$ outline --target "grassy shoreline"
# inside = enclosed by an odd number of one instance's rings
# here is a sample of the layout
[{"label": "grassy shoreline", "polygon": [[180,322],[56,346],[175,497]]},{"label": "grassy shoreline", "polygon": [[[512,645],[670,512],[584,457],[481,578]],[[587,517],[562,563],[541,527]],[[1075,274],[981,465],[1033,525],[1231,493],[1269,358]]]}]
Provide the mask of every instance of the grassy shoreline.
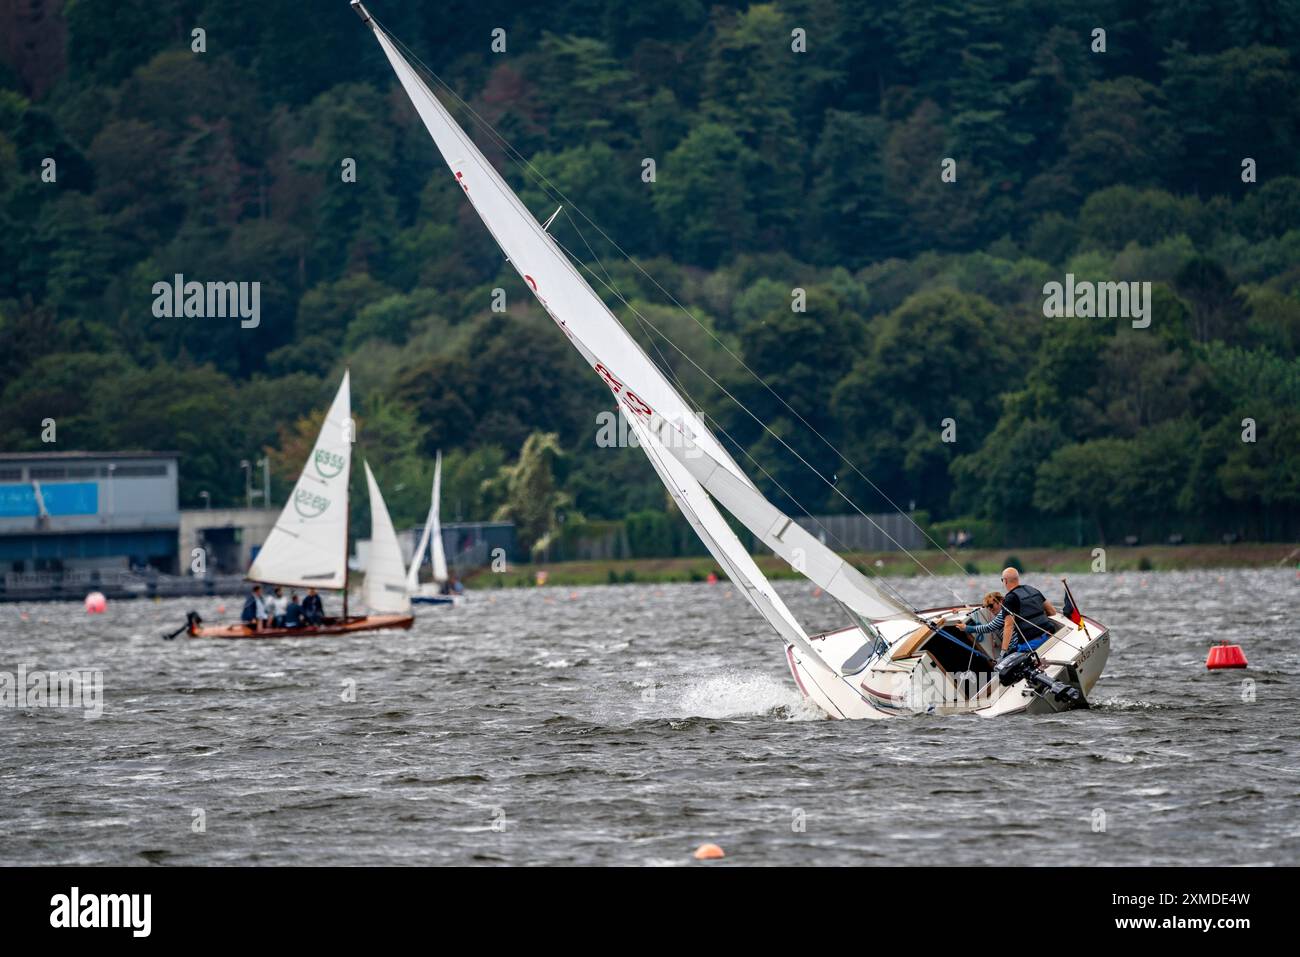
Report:
[{"label": "grassy shoreline", "polygon": [[[621,583],[654,583],[704,581],[710,573],[722,574],[709,556],[530,563],[510,566],[505,572],[494,573],[485,569],[466,577],[466,583],[473,588],[524,587],[536,585],[538,572],[546,572],[546,585],[567,586]],[[901,552],[848,553],[843,556],[860,568],[879,575],[908,577],[929,572],[937,574],[968,574],[984,577],[997,574],[1012,557],[1026,573],[1084,574],[1093,570],[1092,548],[1026,548],[1022,549],[983,549],[951,551],[953,560],[938,549],[914,553],[916,561]],[[1300,561],[1300,547],[1293,543],[1268,544],[1242,543],[1233,545],[1115,546],[1106,550],[1106,568],[1110,572],[1232,568],[1292,567]],[[769,578],[778,579],[798,577],[787,564],[775,555],[756,556],[758,565]]]}]

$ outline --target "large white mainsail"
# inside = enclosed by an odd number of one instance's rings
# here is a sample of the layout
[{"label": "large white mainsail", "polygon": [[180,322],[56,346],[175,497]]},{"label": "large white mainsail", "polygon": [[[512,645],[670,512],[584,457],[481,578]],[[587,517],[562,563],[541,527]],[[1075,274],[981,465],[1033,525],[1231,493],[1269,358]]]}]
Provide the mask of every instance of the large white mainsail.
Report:
[{"label": "large white mainsail", "polygon": [[415,72],[384,31],[357,0],[351,5],[371,28],[407,94],[465,194],[497,242],[542,305],[625,408],[649,458],[690,523],[735,584],[786,641],[807,644],[806,634],[751,558],[697,480],[671,456],[666,454],[648,426],[658,417],[666,418],[745,485],[753,485],[727,452],[620,323]]},{"label": "large white mainsail", "polygon": [[419,573],[426,553],[432,545],[431,559],[433,582],[440,585],[448,580],[448,574],[440,524],[440,493],[442,456],[439,449],[436,455],[430,507],[423,530],[411,562],[406,580],[408,591],[414,594],[419,590]]},{"label": "large white mainsail", "polygon": [[247,574],[247,579],[276,585],[338,589],[345,588],[347,572],[348,489],[353,432],[351,416],[349,374],[345,372],[341,385],[327,413],[316,443],[286,504]]},{"label": "large white mainsail", "polygon": [[649,407],[672,422],[682,424],[710,454],[743,481],[750,482],[725,450],[706,429],[695,412],[635,342],[467,135],[454,120],[358,0],[351,4],[373,31],[398,78],[463,191],[507,257],[551,317],[580,348],[581,353],[629,408],[646,415]]},{"label": "large white mainsail", "polygon": [[378,485],[368,463],[363,463],[368,487],[371,512],[371,536],[365,576],[364,595],[370,614],[409,614],[411,606],[405,580],[405,568],[395,530]]}]

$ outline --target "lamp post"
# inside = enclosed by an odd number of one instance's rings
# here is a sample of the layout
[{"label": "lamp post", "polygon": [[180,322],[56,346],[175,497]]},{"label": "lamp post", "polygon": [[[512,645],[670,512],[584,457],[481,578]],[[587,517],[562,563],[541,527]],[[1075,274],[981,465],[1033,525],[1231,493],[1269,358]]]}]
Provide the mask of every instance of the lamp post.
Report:
[{"label": "lamp post", "polygon": [[252,495],[252,491],[251,476],[252,466],[249,460],[245,459],[240,461],[240,467],[244,470],[245,478],[246,508],[251,509]]},{"label": "lamp post", "polygon": [[263,469],[263,504],[264,508],[271,508],[270,493],[269,457],[265,456],[257,460],[257,465]]},{"label": "lamp post", "polygon": [[199,496],[205,503],[205,510],[210,510],[210,493],[205,490],[199,492]]}]

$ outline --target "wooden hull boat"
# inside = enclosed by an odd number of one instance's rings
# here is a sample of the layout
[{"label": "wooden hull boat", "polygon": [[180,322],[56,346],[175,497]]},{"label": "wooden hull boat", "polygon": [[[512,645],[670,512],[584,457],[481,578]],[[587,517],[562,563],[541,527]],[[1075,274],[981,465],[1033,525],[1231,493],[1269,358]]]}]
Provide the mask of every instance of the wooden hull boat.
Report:
[{"label": "wooden hull boat", "polygon": [[254,629],[242,621],[205,626],[196,611],[189,611],[185,625],[162,637],[169,641],[184,631],[189,637],[233,639],[300,638],[358,633],[393,628],[409,629],[414,622],[405,583],[405,570],[394,526],[371,468],[365,464],[371,515],[371,553],[363,593],[368,615],[348,615],[348,556],[349,482],[354,427],[351,412],[350,376],[346,371],[336,395],[324,418],[318,438],[291,495],[245,577],[250,581],[291,590],[290,595],[306,588],[342,592],[342,616],[324,618],[319,626]]},{"label": "wooden hull boat", "polygon": [[189,638],[244,639],[305,638],[330,635],[351,634],[386,629],[409,629],[415,619],[410,615],[369,615],[344,618],[326,618],[321,625],[295,628],[266,628],[255,630],[242,623],[205,626],[201,624],[192,625],[186,630]]}]

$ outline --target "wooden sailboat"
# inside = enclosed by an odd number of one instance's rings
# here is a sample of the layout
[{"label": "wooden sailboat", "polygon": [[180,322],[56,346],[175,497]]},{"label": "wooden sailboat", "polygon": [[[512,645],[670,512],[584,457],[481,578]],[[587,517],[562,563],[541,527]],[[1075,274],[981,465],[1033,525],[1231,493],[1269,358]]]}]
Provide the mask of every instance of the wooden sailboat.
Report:
[{"label": "wooden sailboat", "polygon": [[[413,556],[406,580],[407,591],[413,604],[452,605],[464,598],[445,591],[449,578],[440,523],[441,451],[436,454],[430,507],[422,533]],[[432,581],[421,584],[419,577],[427,552],[432,570]]]},{"label": "wooden sailboat", "polygon": [[409,628],[413,621],[404,583],[405,569],[391,519],[369,465],[365,466],[372,516],[372,544],[364,591],[368,614],[354,617],[348,613],[349,570],[347,566],[350,468],[353,438],[349,373],[345,373],[309,458],[280,516],[245,577],[260,584],[296,589],[341,590],[343,594],[342,616],[324,618],[319,624],[294,628],[254,628],[243,622],[205,626],[194,611],[190,613],[187,631],[192,638],[259,638],[302,637],[369,632],[380,629]]},{"label": "wooden sailboat", "polygon": [[[915,609],[883,581],[872,581],[770,502],[759,491],[693,408],[636,342],[574,266],[568,255],[523,203],[425,83],[394,40],[358,0],[350,4],[372,32],[455,179],[505,255],[554,322],[612,392],[651,463],[683,515],[737,588],[784,642],[787,662],[801,693],[831,718],[885,718],[917,713],[973,713],[987,716],[1064,710],[1087,705],[1084,696],[1098,679],[1109,651],[1109,631],[1093,619],[1058,620],[1053,635],[1037,649],[1011,655],[1005,668],[975,646],[964,643],[943,629],[943,619],[976,611],[968,602],[941,609]],[[735,534],[719,508],[727,510],[766,546],[839,603],[849,626],[819,635],[806,631]],[[962,677],[978,668],[984,679]]]}]

